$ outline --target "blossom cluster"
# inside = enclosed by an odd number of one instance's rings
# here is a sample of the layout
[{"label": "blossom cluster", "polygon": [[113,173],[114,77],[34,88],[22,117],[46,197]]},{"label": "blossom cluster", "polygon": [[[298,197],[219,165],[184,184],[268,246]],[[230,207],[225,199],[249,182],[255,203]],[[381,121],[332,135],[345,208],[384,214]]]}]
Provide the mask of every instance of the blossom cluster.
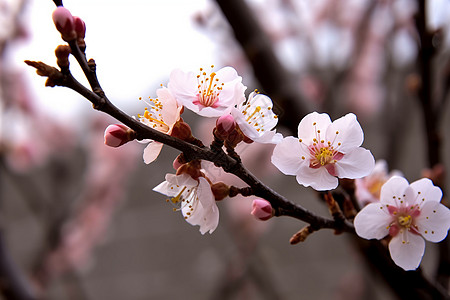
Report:
[{"label": "blossom cluster", "polygon": [[[398,172],[388,175],[386,162],[382,161],[376,163],[372,153],[361,146],[364,140],[364,134],[355,114],[351,113],[332,121],[328,114],[313,112],[305,116],[298,125],[297,137],[289,136],[284,137],[275,130],[279,118],[274,111],[272,99],[255,90],[246,97],[242,79],[232,67],[225,67],[214,73],[212,65],[210,72],[200,68],[198,73],[175,70],[171,73],[168,85],[157,90],[157,98],[147,98],[144,114],[136,116],[140,122],[157,131],[194,143],[195,139],[188,124],[181,117],[185,107],[202,117],[216,118],[216,126],[213,131],[217,147],[226,146],[229,154],[235,154],[233,149],[241,142],[253,142],[275,144],[271,161],[283,174],[296,176],[298,184],[320,191],[332,190],[338,187],[340,178],[355,179],[357,198],[362,209],[355,217],[354,225],[358,236],[368,239],[390,237],[389,249],[394,262],[406,270],[417,269],[424,251],[424,239],[435,243],[444,239],[450,226],[450,212],[445,206],[439,203],[442,193],[429,179],[422,179],[410,185]],[[202,234],[211,233],[217,228],[219,221],[219,210],[216,202],[230,196],[231,187],[222,182],[213,182],[204,163],[199,160],[186,161],[181,154],[174,162],[175,174],[167,174],[165,180],[153,190],[169,197],[166,201],[173,205],[175,211],[180,211],[186,221],[192,225],[198,225]],[[105,143],[115,148],[135,138],[126,127],[116,125],[107,129],[105,133]],[[275,213],[270,202],[264,199],[254,199],[252,215],[261,220],[271,219]],[[156,160],[164,144],[151,140],[140,141],[148,144],[143,153],[144,162],[148,164]]]}]

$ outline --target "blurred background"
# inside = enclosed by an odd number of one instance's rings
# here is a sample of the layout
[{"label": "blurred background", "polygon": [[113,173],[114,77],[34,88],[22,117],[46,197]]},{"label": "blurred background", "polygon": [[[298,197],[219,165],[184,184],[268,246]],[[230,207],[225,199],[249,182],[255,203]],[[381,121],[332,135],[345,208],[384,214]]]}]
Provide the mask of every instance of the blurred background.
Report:
[{"label": "blurred background", "polygon": [[[115,121],[93,109],[89,102],[69,89],[44,87],[45,80],[22,62],[27,59],[55,65],[54,48],[63,43],[50,18],[55,6],[51,0],[0,0],[0,254],[0,265],[11,263],[14,274],[28,281],[32,290],[46,299],[396,299],[387,284],[368,268],[349,235],[334,235],[332,231],[324,230],[314,234],[303,244],[291,246],[288,239],[306,224],[284,217],[262,222],[251,217],[251,199],[239,198],[227,199],[219,203],[220,223],[215,232],[203,236],[168,205],[163,197],[151,189],[164,180],[165,173],[174,173],[172,163],[178,152],[166,146],[156,162],[146,166],[141,159],[145,145],[133,142],[118,148],[108,148],[103,143],[104,128]],[[356,113],[365,133],[364,147],[371,150],[376,159],[386,159],[390,169],[400,169],[410,182],[422,177],[429,165],[422,111],[417,92],[422,84],[418,65],[419,37],[414,17],[420,9],[415,0],[318,0],[164,1],[66,0],[63,5],[86,22],[86,55],[95,59],[100,83],[111,101],[130,115],[142,113],[145,107],[138,97],[155,97],[159,84],[166,84],[170,73],[175,68],[194,71],[201,67],[230,65],[236,68],[249,92],[256,88],[273,99],[280,118],[279,132],[295,136],[297,123],[310,111],[328,112],[334,120],[350,111]],[[432,93],[442,134],[441,163],[449,165],[449,110],[447,106],[450,2],[445,0],[427,0],[427,29],[434,34]],[[245,165],[265,183],[291,200],[327,218],[327,209],[312,190],[299,186],[293,177],[284,176],[270,164],[271,146],[251,144],[239,148]],[[186,112],[182,115],[193,128],[194,135],[209,144],[215,120],[200,119]],[[422,265],[425,273],[432,276],[437,268],[437,245],[428,244]],[[75,61],[71,61],[71,71],[79,81],[86,83]],[[237,185],[242,185],[234,178],[218,172],[217,177]],[[238,10],[230,16],[226,3]]]}]

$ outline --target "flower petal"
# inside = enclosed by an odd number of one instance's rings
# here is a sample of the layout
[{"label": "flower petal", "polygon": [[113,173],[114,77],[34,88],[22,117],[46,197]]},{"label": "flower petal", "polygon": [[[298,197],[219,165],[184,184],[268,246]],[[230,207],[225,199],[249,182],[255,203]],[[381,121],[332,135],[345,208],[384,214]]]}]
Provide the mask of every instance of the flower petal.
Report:
[{"label": "flower petal", "polygon": [[304,117],[300,122],[298,128],[298,137],[307,143],[312,143],[312,140],[318,136],[316,136],[318,129],[321,133],[325,134],[328,127],[331,123],[331,120],[328,114],[324,113],[320,114],[316,112],[312,112]]},{"label": "flower petal", "polygon": [[170,127],[172,127],[174,123],[180,119],[180,112],[183,106],[178,105],[177,101],[173,95],[168,88],[164,87],[163,88],[159,88],[156,92],[159,100],[162,102],[163,108],[161,111],[162,118],[166,124]]},{"label": "flower petal", "polygon": [[176,69],[171,72],[168,85],[169,90],[172,92],[179,104],[187,107],[192,110],[193,109],[197,109],[198,112],[198,106],[193,104],[193,101],[197,99],[196,97],[197,93],[197,86],[196,77],[193,72],[185,72],[179,69]]},{"label": "flower petal", "polygon": [[382,204],[378,203],[371,203],[364,207],[356,216],[354,220],[354,224],[357,235],[363,238],[368,239],[380,239],[388,235],[389,231],[388,227],[392,220],[392,218],[387,210],[386,206]]},{"label": "flower petal", "polygon": [[409,186],[408,182],[405,178],[397,176],[393,176],[382,186],[380,194],[380,202],[384,204],[388,204],[398,206],[397,200],[393,198],[395,197],[400,198],[404,195],[406,190]]},{"label": "flower petal", "polygon": [[337,176],[340,178],[351,178],[349,179],[361,178],[371,173],[375,165],[375,161],[370,151],[363,148],[359,147],[354,149],[350,152],[344,155],[342,159],[335,163]]},{"label": "flower petal", "polygon": [[190,199],[186,199],[190,205],[185,205],[182,209],[182,213],[188,223],[192,225],[199,225],[201,234],[205,234],[207,232],[211,233],[217,228],[219,220],[219,211],[215,202],[215,200],[211,190],[210,185],[206,179],[200,176],[199,181],[199,185],[196,193],[192,193]]},{"label": "flower petal", "polygon": [[341,144],[338,148],[339,152],[346,153],[353,150],[355,148],[361,146],[364,136],[362,129],[354,114],[350,113],[334,121],[328,128],[326,132],[326,140],[330,141],[334,141],[333,145]]},{"label": "flower petal", "polygon": [[159,155],[163,146],[163,144],[158,142],[152,141],[154,142],[150,142],[144,150],[143,157],[145,163],[148,164],[154,161]]},{"label": "flower petal", "polygon": [[300,168],[298,169],[296,178],[298,183],[306,187],[310,186],[318,191],[322,191],[335,189],[338,185],[338,179],[330,174],[324,167],[316,168],[310,168],[308,164],[304,163],[305,164],[301,164]]},{"label": "flower petal", "polygon": [[425,242],[423,238],[417,234],[413,234],[405,230],[403,233],[393,237],[389,244],[389,249],[391,257],[395,263],[397,265],[407,271],[417,269],[422,259],[424,253],[425,247]]},{"label": "flower petal", "polygon": [[191,187],[195,187],[199,185],[198,181],[194,179],[189,175],[185,173],[179,175],[169,174],[166,175],[166,181],[167,181],[174,185],[182,187],[184,186]]},{"label": "flower petal", "polygon": [[[308,155],[301,145],[298,139],[291,136],[288,136],[275,146],[271,160],[274,165],[283,173],[287,175],[296,175],[299,168],[302,162],[301,155],[305,156]],[[307,163],[305,160],[305,163],[309,164],[309,160]]]},{"label": "flower petal", "polygon": [[434,201],[430,201],[423,204],[421,209],[420,214],[415,220],[415,224],[417,225],[419,233],[427,240],[433,242],[439,242],[443,240],[447,235],[448,231],[450,227],[450,210],[445,206],[440,203]]},{"label": "flower petal", "polygon": [[410,187],[417,193],[421,192],[420,193],[419,199],[419,203],[423,201],[429,201],[440,202],[442,197],[442,192],[440,188],[436,186],[435,186],[431,180],[427,178],[423,178],[421,179],[416,181],[412,183],[411,183]]}]

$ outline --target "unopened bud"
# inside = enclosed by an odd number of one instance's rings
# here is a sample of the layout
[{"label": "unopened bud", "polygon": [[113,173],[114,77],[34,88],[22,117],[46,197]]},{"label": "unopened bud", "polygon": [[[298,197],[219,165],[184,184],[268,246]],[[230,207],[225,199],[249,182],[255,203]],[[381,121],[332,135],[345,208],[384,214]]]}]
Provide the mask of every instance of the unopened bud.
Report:
[{"label": "unopened bud", "polygon": [[217,119],[216,124],[216,128],[215,133],[217,137],[223,140],[235,129],[236,125],[235,121],[232,115],[231,114],[227,114],[222,116]]},{"label": "unopened bud", "polygon": [[180,120],[174,126],[172,130],[171,136],[176,137],[183,140],[188,141],[192,140],[193,139],[192,132],[190,126],[186,123],[184,121]]},{"label": "unopened bud", "polygon": [[252,205],[252,209],[251,214],[260,220],[267,220],[273,217],[274,213],[273,209],[271,205],[267,200],[261,199],[254,199]]},{"label": "unopened bud", "polygon": [[216,201],[218,201],[222,200],[228,196],[229,196],[230,188],[229,186],[222,182],[218,182],[211,185],[211,189]]},{"label": "unopened bud", "polygon": [[57,63],[60,68],[65,68],[69,67],[69,56],[71,52],[71,51],[70,47],[67,45],[59,45],[55,50],[55,54],[57,59]]},{"label": "unopened bud", "polygon": [[107,145],[111,147],[118,147],[134,139],[134,131],[127,127],[123,125],[119,124],[112,124],[114,125],[109,125],[106,129],[104,135],[104,141],[105,145]]},{"label": "unopened bud", "polygon": [[75,31],[78,39],[84,39],[85,37],[86,29],[85,22],[80,18],[76,16],[73,16],[74,28]]},{"label": "unopened bud", "polygon": [[69,10],[61,6],[59,6],[53,11],[52,16],[53,21],[58,31],[61,33],[62,39],[68,42],[73,40],[76,39],[77,35],[75,31],[75,27],[73,17]]}]

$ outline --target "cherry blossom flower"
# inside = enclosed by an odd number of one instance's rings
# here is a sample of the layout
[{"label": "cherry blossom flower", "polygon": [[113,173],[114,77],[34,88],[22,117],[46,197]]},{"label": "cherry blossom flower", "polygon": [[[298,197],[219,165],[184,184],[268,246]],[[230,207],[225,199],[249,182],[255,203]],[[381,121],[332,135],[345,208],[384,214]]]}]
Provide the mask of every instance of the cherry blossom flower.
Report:
[{"label": "cherry blossom flower", "polygon": [[207,232],[212,233],[218,225],[219,219],[219,212],[209,183],[206,178],[200,176],[197,180],[185,173],[179,175],[167,174],[166,176],[166,180],[153,189],[155,191],[170,197],[167,201],[174,205],[176,211],[182,210],[181,211],[186,221],[192,225],[199,225],[201,234],[205,234]]},{"label": "cherry blossom flower", "polygon": [[268,96],[260,94],[255,91],[251,93],[246,101],[240,103],[237,108],[232,109],[232,114],[243,133],[249,138],[254,141],[262,143],[272,143],[276,144],[282,140],[283,136],[275,131],[277,130],[271,130],[278,124],[278,118],[273,111],[273,105],[272,101]]},{"label": "cherry blossom flower", "polygon": [[314,111],[303,118],[298,127],[298,138],[290,136],[283,139],[280,143],[276,145],[272,157],[272,163],[282,172],[287,175],[296,175],[297,183],[319,190],[329,190],[338,187],[338,181],[336,177],[353,179],[364,177],[371,172],[375,164],[374,159],[370,151],[360,147],[363,141],[363,132],[354,114],[350,113],[332,122],[327,114],[320,114]]},{"label": "cherry blossom flower", "polygon": [[168,86],[179,103],[196,113],[202,116],[209,117],[219,117],[229,112],[236,105],[245,99],[244,92],[246,88],[242,83],[242,77],[239,76],[234,68],[230,67],[225,67],[215,72],[208,73],[202,68],[200,68],[200,73],[196,75],[194,72],[184,72],[180,69],[176,69],[171,73]]},{"label": "cherry blossom flower", "polygon": [[355,179],[355,184],[356,188],[355,195],[361,207],[362,207],[370,203],[377,202],[379,201],[381,188],[386,181],[390,178],[394,176],[402,176],[401,172],[397,170],[393,170],[392,172],[389,172],[387,162],[384,160],[376,160],[375,166],[373,170],[368,176],[361,178]]},{"label": "cherry blossom flower", "polygon": [[445,238],[450,227],[450,210],[440,203],[442,192],[438,187],[434,186],[431,180],[424,178],[409,184],[407,180],[402,177],[394,176],[385,183],[381,189],[380,202],[367,205],[356,215],[354,222],[356,233],[361,237],[367,239],[381,239],[388,235],[392,237],[389,243],[389,249],[391,257],[396,264],[405,270],[414,270],[419,266],[425,249],[425,240],[432,242],[440,242]]},{"label": "cherry blossom flower", "polygon": [[[157,94],[158,98],[146,101],[149,106],[145,110],[144,115],[138,115],[139,121],[154,129],[164,133],[170,135],[174,126],[180,119],[180,114],[183,107],[178,105],[176,100],[171,93],[169,89],[163,87],[157,90]],[[164,144],[151,140],[146,140],[142,142],[150,142],[144,150],[143,158],[145,163],[148,164],[154,161],[158,156]]]}]

